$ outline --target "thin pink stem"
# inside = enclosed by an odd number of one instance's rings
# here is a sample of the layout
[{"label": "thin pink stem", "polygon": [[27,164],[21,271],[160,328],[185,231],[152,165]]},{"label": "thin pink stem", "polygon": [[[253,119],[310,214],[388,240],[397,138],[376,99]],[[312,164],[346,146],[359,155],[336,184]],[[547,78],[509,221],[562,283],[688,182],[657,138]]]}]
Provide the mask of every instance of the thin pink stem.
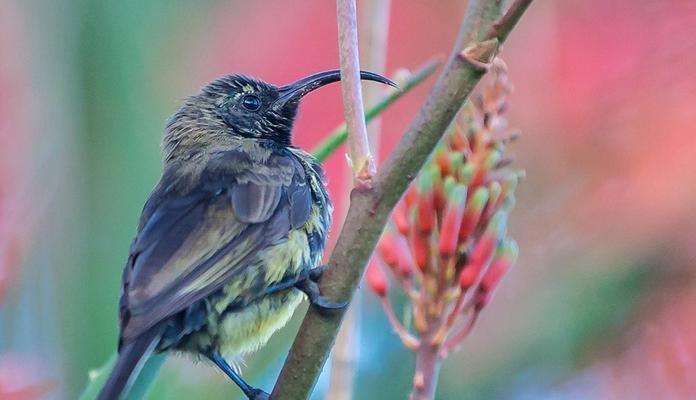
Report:
[{"label": "thin pink stem", "polygon": [[348,132],[349,159],[354,173],[356,187],[371,187],[372,178],[375,173],[375,168],[370,149],[364,117],[364,109],[362,99],[362,91],[360,79],[360,72],[358,48],[357,16],[355,0],[337,0],[337,16],[339,51],[342,82],[344,111]]},{"label": "thin pink stem", "polygon": [[[361,21],[360,44],[362,67],[373,72],[384,75],[386,71],[387,52],[390,17],[391,0],[367,0],[361,2]],[[367,127],[371,151],[377,161],[379,153],[381,118],[374,118]],[[370,107],[377,103],[384,93],[384,88],[377,85],[366,85],[365,90],[365,104]]]},{"label": "thin pink stem", "polygon": [[416,353],[416,366],[413,381],[413,388],[409,400],[430,400],[434,399],[437,385],[437,380],[441,363],[441,357],[439,357],[439,348],[424,341],[418,349]]},{"label": "thin pink stem", "polygon": [[454,306],[451,310],[447,316],[447,318],[443,320],[432,340],[433,344],[438,345],[443,343],[449,331],[456,322],[458,317],[462,312],[462,310],[469,308],[471,301],[467,302],[465,307],[466,291],[462,290],[459,295]]},{"label": "thin pink stem", "polygon": [[388,319],[390,323],[393,327],[395,331],[402,341],[407,348],[414,350],[418,347],[420,342],[417,338],[410,334],[397,317],[390,302],[386,296],[381,298],[381,303]]},{"label": "thin pink stem", "polygon": [[448,338],[442,347],[439,354],[441,358],[445,358],[449,352],[450,352],[463,342],[463,341],[471,332],[477,320],[479,315],[479,311],[474,311],[471,315],[468,322],[466,324],[460,331]]}]

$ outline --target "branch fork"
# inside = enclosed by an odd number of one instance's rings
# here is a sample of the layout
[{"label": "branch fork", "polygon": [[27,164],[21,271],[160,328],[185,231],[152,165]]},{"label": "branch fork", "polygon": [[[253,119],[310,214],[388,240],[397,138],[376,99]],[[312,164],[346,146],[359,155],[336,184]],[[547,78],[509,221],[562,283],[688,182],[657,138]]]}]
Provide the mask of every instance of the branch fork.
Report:
[{"label": "branch fork", "polygon": [[459,59],[470,64],[474,68],[478,69],[482,72],[488,72],[492,61],[497,54],[499,49],[499,42],[497,38],[493,38],[472,44],[468,46],[457,55]]}]

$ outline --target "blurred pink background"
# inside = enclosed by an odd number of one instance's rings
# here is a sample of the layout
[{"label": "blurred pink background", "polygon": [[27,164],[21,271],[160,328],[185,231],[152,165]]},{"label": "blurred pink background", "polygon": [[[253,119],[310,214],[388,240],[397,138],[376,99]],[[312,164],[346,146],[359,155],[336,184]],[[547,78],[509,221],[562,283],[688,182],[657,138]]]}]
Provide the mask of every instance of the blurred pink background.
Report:
[{"label": "blurred pink background", "polygon": [[[438,398],[587,398],[696,399],[696,73],[696,2],[688,0],[570,0],[555,2],[535,1],[501,52],[515,87],[508,116],[510,127],[523,135],[509,150],[517,165],[528,172],[521,185],[509,229],[520,244],[520,262],[507,277],[464,349],[445,364]],[[165,1],[147,3],[54,2],[9,0],[0,4],[0,369],[26,376],[26,386],[49,383],[39,395],[31,391],[24,397],[0,378],[0,399],[74,398],[84,385],[88,369],[97,367],[113,350],[116,334],[116,303],[120,272],[142,203],[159,175],[158,139],[165,120],[185,97],[213,78],[238,71],[280,84],[323,69],[338,67],[334,3],[329,1],[206,2],[174,6]],[[387,74],[404,67],[414,70],[432,58],[447,56],[466,6],[466,1],[391,1]],[[399,347],[371,295],[365,294],[362,348],[357,383],[366,392],[394,379],[394,392],[382,397],[403,398],[409,386],[409,353]],[[310,149],[343,120],[339,84],[307,97],[295,130],[295,144]],[[207,385],[212,399],[230,392],[222,379],[212,372],[176,360],[166,365],[161,381],[184,375],[182,383],[160,384],[151,398],[170,398],[184,386]],[[413,118],[434,79],[430,79],[383,114],[381,158],[385,157]],[[270,386],[295,330],[291,327],[249,368]],[[332,196],[339,209],[345,207],[346,163],[341,150],[326,162]],[[316,398],[327,388],[320,382]]]}]

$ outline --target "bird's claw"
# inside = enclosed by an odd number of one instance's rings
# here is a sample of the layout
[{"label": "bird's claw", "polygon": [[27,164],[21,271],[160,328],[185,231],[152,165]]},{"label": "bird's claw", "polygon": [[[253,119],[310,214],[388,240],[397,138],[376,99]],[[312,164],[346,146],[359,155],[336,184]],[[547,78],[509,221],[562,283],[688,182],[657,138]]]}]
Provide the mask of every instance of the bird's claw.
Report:
[{"label": "bird's claw", "polygon": [[327,309],[331,310],[336,309],[340,309],[346,307],[348,303],[347,301],[335,303],[322,296],[320,292],[319,287],[316,281],[312,279],[311,275],[313,270],[310,273],[310,278],[297,283],[296,288],[304,292],[307,296],[311,304],[321,309]]},{"label": "bird's claw", "polygon": [[322,296],[319,289],[318,282],[327,267],[326,265],[321,265],[309,270],[304,270],[299,277],[287,279],[275,285],[268,288],[264,291],[263,295],[268,295],[282,291],[294,287],[300,290],[306,294],[311,304],[321,309],[339,309],[347,307],[348,301],[335,303]]},{"label": "bird's claw", "polygon": [[328,267],[327,265],[323,264],[309,270],[308,274],[308,278],[314,282],[318,282],[322,275]]},{"label": "bird's claw", "polygon": [[255,388],[248,393],[247,394],[248,400],[268,400],[270,399],[270,395],[261,389]]}]

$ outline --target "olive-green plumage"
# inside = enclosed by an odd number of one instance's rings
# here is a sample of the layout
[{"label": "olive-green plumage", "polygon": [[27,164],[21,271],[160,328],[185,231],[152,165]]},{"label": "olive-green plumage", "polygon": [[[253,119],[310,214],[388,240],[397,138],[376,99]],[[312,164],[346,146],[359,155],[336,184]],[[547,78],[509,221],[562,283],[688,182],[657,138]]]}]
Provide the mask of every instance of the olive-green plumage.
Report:
[{"label": "olive-green plumage", "polygon": [[[137,366],[153,351],[184,351],[209,358],[235,380],[249,398],[264,399],[265,393],[247,385],[229,366],[228,360],[261,347],[274,332],[286,323],[303,297],[301,289],[316,303],[325,305],[309,275],[319,266],[331,217],[331,205],[324,186],[322,169],[311,155],[291,145],[291,130],[301,97],[320,86],[341,79],[337,71],[328,71],[280,88],[242,75],[229,75],[211,83],[189,99],[168,121],[163,139],[164,164],[162,177],[146,202],[123,274],[120,313],[119,359],[108,381],[99,396],[100,400],[117,399],[137,372]],[[363,78],[386,82],[385,78],[363,72]]]}]

